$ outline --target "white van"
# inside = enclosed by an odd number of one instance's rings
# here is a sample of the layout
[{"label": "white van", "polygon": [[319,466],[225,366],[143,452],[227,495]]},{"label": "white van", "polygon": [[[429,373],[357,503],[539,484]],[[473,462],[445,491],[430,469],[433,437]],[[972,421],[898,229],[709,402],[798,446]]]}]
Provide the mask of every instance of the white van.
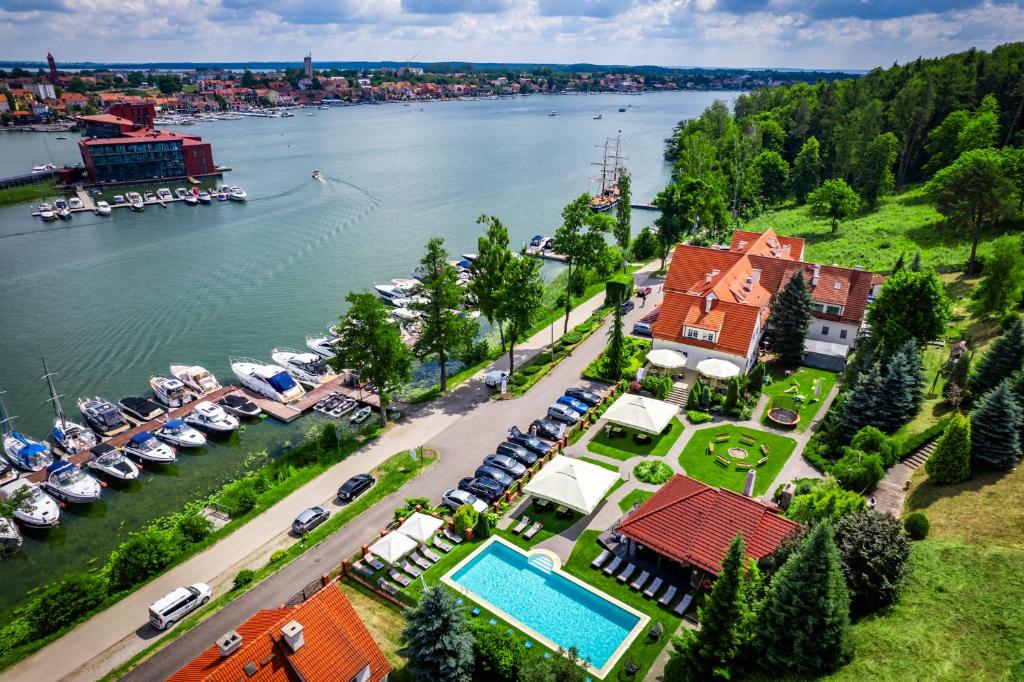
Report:
[{"label": "white van", "polygon": [[149,610],[151,624],[156,628],[162,630],[169,628],[183,617],[198,607],[207,603],[212,595],[212,590],[209,585],[202,583],[197,583],[190,586],[177,588],[159,600],[150,605]]}]

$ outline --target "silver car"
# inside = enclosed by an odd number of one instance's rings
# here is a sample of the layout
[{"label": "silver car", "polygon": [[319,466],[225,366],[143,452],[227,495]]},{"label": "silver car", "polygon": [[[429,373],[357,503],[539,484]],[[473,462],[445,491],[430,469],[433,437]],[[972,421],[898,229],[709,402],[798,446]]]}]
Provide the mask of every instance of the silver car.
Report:
[{"label": "silver car", "polygon": [[453,511],[457,510],[460,506],[469,505],[478,513],[485,513],[488,509],[488,505],[471,493],[463,490],[453,489],[445,492],[442,496],[442,502]]},{"label": "silver car", "polygon": [[564,404],[556,403],[548,407],[547,414],[549,418],[564,422],[571,425],[577,423],[580,417],[576,411]]}]

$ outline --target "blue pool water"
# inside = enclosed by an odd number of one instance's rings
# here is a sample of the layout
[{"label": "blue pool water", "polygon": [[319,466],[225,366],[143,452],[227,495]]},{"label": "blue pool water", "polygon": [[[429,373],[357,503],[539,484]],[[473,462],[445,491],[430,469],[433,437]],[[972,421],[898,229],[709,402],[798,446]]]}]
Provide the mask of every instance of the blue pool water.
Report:
[{"label": "blue pool water", "polygon": [[639,620],[639,616],[630,613],[597,594],[551,571],[551,560],[541,556],[530,557],[500,542],[493,542],[450,577],[454,582],[478,595],[517,620],[564,648],[575,646],[581,656],[597,669],[602,668]]}]

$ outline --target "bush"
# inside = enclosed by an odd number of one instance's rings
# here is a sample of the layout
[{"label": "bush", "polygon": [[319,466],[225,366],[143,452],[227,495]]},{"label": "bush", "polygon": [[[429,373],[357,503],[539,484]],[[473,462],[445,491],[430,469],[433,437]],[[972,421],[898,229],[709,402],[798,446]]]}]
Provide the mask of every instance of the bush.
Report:
[{"label": "bush", "polygon": [[469,505],[462,505],[454,512],[453,521],[454,531],[460,535],[465,536],[467,531],[475,527],[478,521],[479,513]]},{"label": "bush", "polygon": [[662,484],[669,480],[673,474],[672,468],[660,460],[649,459],[643,461],[636,465],[633,471],[635,477],[642,482],[653,484]]},{"label": "bush", "polygon": [[177,529],[181,534],[184,539],[190,543],[198,543],[207,537],[210,533],[210,524],[208,519],[200,513],[184,513],[179,516],[175,525]]},{"label": "bush", "polygon": [[861,511],[842,518],[835,523],[835,540],[841,562],[841,568],[851,596],[851,610],[856,617],[869,614],[896,602],[908,574],[908,563],[911,551],[910,542],[897,520],[889,514],[882,514],[871,511]]},{"label": "bush", "polygon": [[[218,496],[217,501],[228,510],[230,517],[236,517],[241,516],[252,510],[258,504],[258,495],[256,490],[257,476],[247,476],[224,486]],[[308,451],[316,451],[311,448],[299,448]],[[311,457],[309,461],[315,461],[315,457]]]},{"label": "bush", "polygon": [[952,417],[952,413],[943,417],[937,422],[923,431],[905,438],[900,445],[900,457],[905,457],[911,454],[917,449],[932,439],[938,437],[944,432]]},{"label": "bush", "polygon": [[879,455],[885,468],[895,465],[898,461],[900,448],[896,441],[873,426],[865,426],[855,434],[850,444],[853,449],[859,450],[867,453]]},{"label": "bush", "polygon": [[521,369],[520,370],[521,375],[530,376],[537,374],[542,369],[542,365],[534,364]]},{"label": "bush", "polygon": [[477,522],[474,528],[474,536],[479,539],[485,539],[490,537],[492,527],[489,521],[490,514],[485,513],[483,514],[479,514]]},{"label": "bush", "polygon": [[527,377],[521,373],[517,373],[511,378],[511,383],[516,386],[524,386],[527,382]]},{"label": "bush", "polygon": [[930,524],[926,516],[920,512],[913,512],[906,517],[904,521],[904,528],[911,539],[916,540],[922,540],[926,538],[930,528]]},{"label": "bush", "polygon": [[287,552],[284,550],[277,550],[272,553],[269,559],[268,563],[272,564],[282,560],[287,556]]},{"label": "bush", "polygon": [[520,644],[515,634],[500,626],[483,625],[477,627],[474,632],[474,645],[476,668],[474,679],[491,680],[498,682],[516,682],[523,657],[524,649]]},{"label": "bush", "polygon": [[650,374],[645,376],[641,383],[641,388],[646,391],[650,392],[654,397],[660,400],[667,398],[672,388],[672,381],[670,377]]},{"label": "bush", "polygon": [[489,358],[491,351],[488,343],[486,339],[482,339],[468,344],[457,357],[460,362],[467,367],[471,367]]},{"label": "bush", "polygon": [[820,521],[834,521],[848,514],[865,509],[866,505],[864,498],[853,492],[842,489],[838,484],[835,479],[830,476],[815,486],[811,492],[795,498],[786,511],[786,517],[807,525]]},{"label": "bush", "polygon": [[58,582],[47,585],[37,599],[32,602],[27,609],[25,618],[35,637],[45,636],[75,622],[78,618],[87,613],[104,601],[108,595],[108,587],[106,579],[102,576],[76,573],[71,573]]},{"label": "bush", "polygon": [[654,257],[658,253],[659,247],[659,239],[655,231],[650,228],[644,228],[633,240],[630,246],[631,255],[633,260],[646,262]]},{"label": "bush", "polygon": [[238,590],[252,583],[255,578],[255,572],[251,569],[246,568],[239,570],[233,580],[233,590]]},{"label": "bush", "polygon": [[697,410],[687,410],[686,415],[690,422],[694,424],[700,424],[709,422],[714,418],[708,413]]},{"label": "bush", "polygon": [[877,484],[884,476],[885,472],[881,456],[877,454],[869,454],[853,448],[847,448],[842,458],[832,466],[831,471],[842,487],[848,490],[861,493],[874,489]]},{"label": "bush", "polygon": [[564,346],[568,346],[577,344],[582,341],[582,336],[579,332],[573,331],[569,331],[561,337],[560,341]]},{"label": "bush", "polygon": [[180,553],[179,538],[170,532],[150,527],[132,535],[112,552],[109,562],[109,577],[112,589],[117,590],[129,588],[153,576],[172,562]]}]

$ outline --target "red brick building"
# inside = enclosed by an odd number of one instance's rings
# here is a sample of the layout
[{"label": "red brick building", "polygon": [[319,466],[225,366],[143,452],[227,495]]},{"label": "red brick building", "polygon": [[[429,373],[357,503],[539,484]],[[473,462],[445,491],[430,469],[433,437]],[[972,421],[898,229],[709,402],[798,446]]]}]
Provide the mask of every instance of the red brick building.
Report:
[{"label": "red brick building", "polygon": [[213,159],[211,145],[198,136],[172,131],[143,129],[128,131],[117,137],[83,138],[79,142],[79,147],[90,181],[96,183],[121,183],[160,179],[182,179],[205,176],[218,173]]},{"label": "red brick building", "polygon": [[137,101],[127,100],[112,104],[107,110],[108,114],[121,117],[130,121],[137,126],[149,128],[153,127],[156,115],[155,104],[150,101],[139,100]]}]

